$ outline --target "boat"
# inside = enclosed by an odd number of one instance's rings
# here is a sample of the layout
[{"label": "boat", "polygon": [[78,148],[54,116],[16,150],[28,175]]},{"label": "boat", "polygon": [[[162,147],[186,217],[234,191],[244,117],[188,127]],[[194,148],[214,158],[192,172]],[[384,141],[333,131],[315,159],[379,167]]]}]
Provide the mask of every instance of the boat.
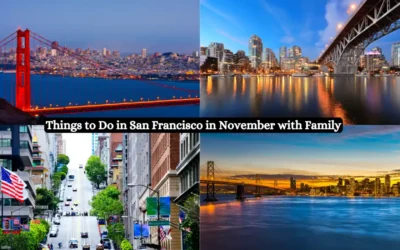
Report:
[{"label": "boat", "polygon": [[369,74],[365,72],[361,72],[361,73],[355,75],[355,76],[360,77],[369,77],[370,75]]},{"label": "boat", "polygon": [[317,73],[312,76],[314,77],[323,77],[327,76],[323,73]]},{"label": "boat", "polygon": [[223,75],[212,75],[212,77],[226,77]]},{"label": "boat", "polygon": [[377,74],[373,75],[376,77],[381,77],[383,75]]},{"label": "boat", "polygon": [[294,73],[290,76],[295,77],[308,77],[309,75],[302,73]]},{"label": "boat", "polygon": [[265,75],[267,77],[275,77],[275,74],[274,73],[270,73]]}]

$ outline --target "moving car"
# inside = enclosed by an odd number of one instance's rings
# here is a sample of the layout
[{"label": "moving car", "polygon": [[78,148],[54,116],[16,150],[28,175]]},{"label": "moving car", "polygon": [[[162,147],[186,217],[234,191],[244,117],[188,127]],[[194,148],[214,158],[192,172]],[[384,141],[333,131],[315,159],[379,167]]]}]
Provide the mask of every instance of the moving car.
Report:
[{"label": "moving car", "polygon": [[78,244],[79,244],[78,240],[75,238],[71,238],[68,244],[69,248],[78,248]]},{"label": "moving car", "polygon": [[67,201],[72,201],[72,197],[70,195],[68,198],[67,196]]},{"label": "moving car", "polygon": [[65,216],[70,216],[70,212],[68,210],[66,213],[65,211]]},{"label": "moving car", "polygon": [[65,206],[70,206],[70,203],[69,202],[65,202]]},{"label": "moving car", "polygon": [[75,212],[71,212],[71,216],[76,216],[76,213]]},{"label": "moving car", "polygon": [[103,238],[105,239],[101,239],[103,240],[103,244],[105,249],[111,249],[111,243],[109,239],[107,238]]},{"label": "moving car", "polygon": [[76,192],[77,190],[76,186],[74,189],[73,187],[73,192]]},{"label": "moving car", "polygon": [[68,184],[68,187],[72,187],[72,184]]},{"label": "moving car", "polygon": [[50,231],[49,236],[52,237],[57,237],[58,234],[58,230],[53,229],[53,230]]},{"label": "moving car", "polygon": [[78,206],[78,202],[76,200],[74,203],[74,206]]},{"label": "moving car", "polygon": [[88,232],[81,232],[81,238],[88,238]]},{"label": "moving car", "polygon": [[57,217],[56,219],[54,219],[53,223],[56,225],[60,225],[60,221]]}]

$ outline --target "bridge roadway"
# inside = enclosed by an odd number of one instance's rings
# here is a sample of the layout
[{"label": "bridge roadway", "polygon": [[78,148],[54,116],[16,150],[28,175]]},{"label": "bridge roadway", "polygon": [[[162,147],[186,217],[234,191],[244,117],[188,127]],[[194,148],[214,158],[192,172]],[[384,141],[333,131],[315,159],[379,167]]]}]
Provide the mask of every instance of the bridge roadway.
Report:
[{"label": "bridge roadway", "polygon": [[157,107],[174,106],[196,104],[200,104],[200,98],[179,98],[181,99],[158,100],[147,101],[127,102],[117,103],[95,104],[80,105],[74,106],[56,107],[36,108],[23,111],[27,113],[34,116],[47,115],[68,114],[82,112],[87,112],[104,111],[122,109],[147,108]]},{"label": "bridge roadway", "polygon": [[202,184],[206,184],[211,183],[209,184],[226,185],[242,185],[255,187],[259,187],[268,188],[276,190],[285,190],[283,189],[276,188],[263,184],[257,184],[253,182],[249,181],[243,181],[225,180],[220,180],[216,179],[212,180],[206,179],[201,179],[200,182]]},{"label": "bridge roadway", "polygon": [[[387,28],[394,23],[400,18],[400,0],[364,0],[359,6],[357,10],[343,27],[342,29],[322,53],[318,59],[318,63],[328,63],[329,59],[339,47],[340,57],[345,51],[361,44],[363,44],[362,49],[363,51],[370,43],[399,28]],[[340,61],[338,57],[336,63]],[[387,31],[381,32],[386,29]]]}]

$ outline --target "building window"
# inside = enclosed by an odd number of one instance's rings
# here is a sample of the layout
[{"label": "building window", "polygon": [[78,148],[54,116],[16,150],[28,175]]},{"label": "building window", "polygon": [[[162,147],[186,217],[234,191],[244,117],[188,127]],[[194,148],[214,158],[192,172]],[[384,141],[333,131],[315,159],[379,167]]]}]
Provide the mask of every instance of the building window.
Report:
[{"label": "building window", "polygon": [[20,133],[27,133],[28,131],[28,127],[26,126],[21,126],[19,127],[20,129]]},{"label": "building window", "polygon": [[20,148],[27,149],[29,148],[29,144],[28,141],[20,141]]},{"label": "building window", "polygon": [[0,147],[11,147],[11,139],[0,139]]},{"label": "building window", "polygon": [[12,160],[8,159],[0,159],[0,166],[1,166],[9,170],[12,170]]}]

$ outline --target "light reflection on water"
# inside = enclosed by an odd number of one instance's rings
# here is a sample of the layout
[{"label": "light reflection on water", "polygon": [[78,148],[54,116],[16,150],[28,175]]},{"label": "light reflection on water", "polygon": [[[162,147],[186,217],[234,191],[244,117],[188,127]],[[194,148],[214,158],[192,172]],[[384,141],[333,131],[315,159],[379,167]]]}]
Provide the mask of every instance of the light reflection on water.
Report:
[{"label": "light reflection on water", "polygon": [[400,77],[308,77],[253,77],[249,78],[233,77],[201,78],[201,116],[206,117],[326,117],[341,117],[346,124],[400,124]]},{"label": "light reflection on water", "polygon": [[301,249],[307,250],[360,249],[367,250],[378,249],[400,249],[400,237],[398,237],[398,223],[400,219],[400,198],[370,198],[322,197],[265,197],[258,199],[252,199],[244,202],[228,201],[220,203],[205,205],[201,207],[201,248],[209,250],[218,249],[278,249],[282,250]]}]

